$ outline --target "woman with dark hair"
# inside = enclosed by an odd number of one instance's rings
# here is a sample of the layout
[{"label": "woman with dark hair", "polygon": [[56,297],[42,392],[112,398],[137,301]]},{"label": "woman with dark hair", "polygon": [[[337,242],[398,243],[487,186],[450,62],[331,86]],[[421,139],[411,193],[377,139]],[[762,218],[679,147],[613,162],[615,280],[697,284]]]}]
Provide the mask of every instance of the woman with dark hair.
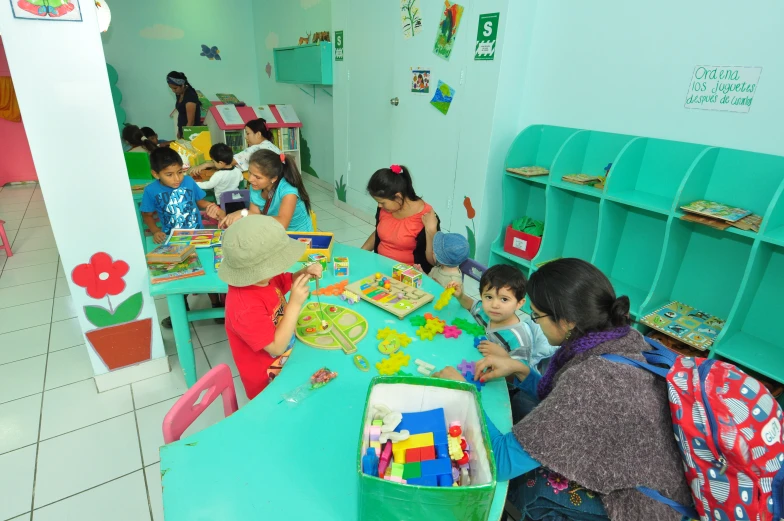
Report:
[{"label": "woman with dark hair", "polygon": [[183,126],[190,126],[199,125],[201,121],[201,109],[199,99],[195,89],[189,84],[186,76],[183,72],[172,71],[167,76],[167,83],[169,87],[176,96],[175,109],[178,113],[178,118],[177,123],[178,129],[177,138],[181,140],[183,133]]},{"label": "woman with dark hair", "polygon": [[361,247],[408,265],[417,265],[427,275],[436,263],[433,251],[433,240],[436,232],[440,230],[440,221],[433,208],[419,197],[414,190],[412,179],[408,169],[400,165],[393,165],[388,168],[379,169],[371,177],[367,186],[367,191],[379,205],[376,214],[376,228]]},{"label": "woman with dark hair", "polygon": [[[532,310],[531,319],[539,325],[551,345],[561,345],[542,377],[524,364],[507,356],[488,356],[477,362],[475,371],[482,381],[495,378],[514,377],[514,384],[539,404],[507,433],[502,435],[486,416],[500,481],[523,476],[510,485],[510,498],[528,519],[612,521],[652,520],[680,521],[680,514],[638,491],[636,487],[648,487],[679,503],[691,506],[692,500],[683,474],[681,459],[672,432],[666,384],[646,371],[606,360],[601,355],[610,353],[645,361],[641,353],[649,348],[641,334],[630,328],[629,299],[625,296],[617,297],[609,279],[595,267],[582,260],[570,258],[547,263],[531,275],[527,289]],[[435,375],[444,378],[463,380],[457,369],[447,367]]]},{"label": "woman with dark hair", "polygon": [[130,146],[129,152],[145,152],[149,154],[157,148],[157,145],[150,140],[137,125],[126,124],[121,134],[122,138]]},{"label": "woman with dark hair", "polygon": [[[272,142],[273,138],[272,132],[266,127],[266,120],[260,118],[246,122],[244,130],[247,148],[234,155],[231,165],[240,168],[241,171],[245,172],[249,171],[251,157],[258,151],[263,150],[270,150],[276,155],[280,156],[283,152]],[[215,161],[208,161],[192,169],[192,173],[197,174],[206,169],[215,168]]]}]

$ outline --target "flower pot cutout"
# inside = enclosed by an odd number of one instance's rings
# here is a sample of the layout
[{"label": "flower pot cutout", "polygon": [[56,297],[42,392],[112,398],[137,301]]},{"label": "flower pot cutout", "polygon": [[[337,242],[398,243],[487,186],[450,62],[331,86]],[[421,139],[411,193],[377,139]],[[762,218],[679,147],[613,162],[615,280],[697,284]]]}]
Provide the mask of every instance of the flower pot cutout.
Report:
[{"label": "flower pot cutout", "polygon": [[141,292],[135,293],[113,308],[109,295],[116,296],[123,292],[126,285],[123,278],[128,272],[130,266],[122,260],[115,261],[106,253],[100,251],[91,257],[88,263],[78,265],[72,272],[72,281],[77,285],[85,288],[88,295],[95,299],[107,299],[109,309],[99,306],[84,306],[85,318],[98,328],[84,333],[95,351],[110,371],[151,360],[152,318],[137,320],[143,308],[143,297]]}]

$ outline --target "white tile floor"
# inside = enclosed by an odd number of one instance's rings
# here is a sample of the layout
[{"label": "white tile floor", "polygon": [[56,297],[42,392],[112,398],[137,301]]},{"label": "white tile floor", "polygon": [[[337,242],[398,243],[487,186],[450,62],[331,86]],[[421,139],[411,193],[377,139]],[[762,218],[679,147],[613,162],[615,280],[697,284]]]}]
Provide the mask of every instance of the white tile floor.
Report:
[{"label": "white tile floor", "polygon": [[[0,213],[15,255],[9,259],[0,251],[0,520],[53,521],[76,519],[83,521],[163,521],[158,454],[162,442],[161,423],[170,406],[186,391],[170,330],[162,330],[172,372],[99,394],[91,377],[92,373],[41,192],[36,185],[0,187]],[[360,247],[373,230],[373,225],[333,205],[331,193],[309,182],[308,187],[320,230],[333,232],[338,242]],[[198,374],[202,374],[218,363],[226,363],[232,368],[241,407],[247,401],[230,353],[223,326],[207,321],[192,325]],[[218,400],[188,432],[193,433],[221,419],[222,410]],[[206,295],[189,299],[192,310],[210,305]],[[169,315],[165,300],[157,300],[159,319]]]}]

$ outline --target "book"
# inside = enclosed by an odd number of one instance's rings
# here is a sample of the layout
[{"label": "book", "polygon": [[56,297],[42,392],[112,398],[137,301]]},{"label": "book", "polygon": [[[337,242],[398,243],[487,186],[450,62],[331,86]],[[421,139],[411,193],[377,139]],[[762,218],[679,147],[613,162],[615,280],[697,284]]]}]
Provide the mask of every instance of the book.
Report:
[{"label": "book", "polygon": [[549,170],[545,168],[536,166],[529,166],[531,167],[507,168],[506,171],[508,172],[526,177],[532,177],[548,175],[549,174]]},{"label": "book", "polygon": [[193,245],[196,248],[220,246],[222,235],[222,230],[214,229],[173,229],[170,233],[165,244]]},{"label": "book", "polygon": [[668,304],[647,315],[641,319],[642,323],[669,336],[677,339],[695,348],[702,350],[709,349],[725,325],[724,320],[677,301],[673,301]]},{"label": "book", "polygon": [[731,224],[717,219],[710,218],[695,214],[685,214],[681,216],[681,220],[690,222],[694,222],[698,223],[720,230],[725,230],[731,226]]},{"label": "book", "polygon": [[204,275],[205,273],[197,254],[193,253],[181,263],[173,264],[151,264],[147,266],[150,274],[150,280],[152,284],[158,284],[186,278]]},{"label": "book", "polygon": [[147,254],[146,257],[148,264],[162,263],[164,264],[181,263],[193,253],[195,252],[195,246],[191,244],[162,244]]},{"label": "book", "polygon": [[228,93],[216,93],[216,96],[222,103],[236,105],[241,103],[239,99],[235,95]]},{"label": "book", "polygon": [[216,271],[217,271],[221,264],[223,259],[222,247],[216,247],[213,249],[213,253],[214,267]]},{"label": "book", "polygon": [[739,208],[732,207],[712,201],[704,200],[698,200],[680,207],[684,211],[722,220],[730,222],[735,222],[751,214],[750,211]]},{"label": "book", "polygon": [[200,90],[196,90],[196,91],[203,113],[206,114],[213,105],[210,101]]},{"label": "book", "polygon": [[748,231],[752,231],[758,234],[763,218],[760,216],[755,214],[751,214],[737,221],[731,223],[732,226],[741,229]]},{"label": "book", "polygon": [[584,174],[570,174],[562,177],[562,181],[571,183],[584,185],[596,183],[601,181],[600,177],[592,175]]}]

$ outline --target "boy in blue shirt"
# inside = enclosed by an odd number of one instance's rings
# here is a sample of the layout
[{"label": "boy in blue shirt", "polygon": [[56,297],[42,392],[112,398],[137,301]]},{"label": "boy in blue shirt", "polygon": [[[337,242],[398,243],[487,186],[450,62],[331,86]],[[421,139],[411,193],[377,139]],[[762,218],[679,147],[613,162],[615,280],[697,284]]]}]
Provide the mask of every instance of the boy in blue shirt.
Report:
[{"label": "boy in blue shirt", "polygon": [[[175,151],[169,148],[158,148],[150,154],[151,173],[156,180],[145,187],[140,208],[145,224],[153,234],[154,243],[160,244],[164,242],[172,229],[194,229],[202,227],[200,209],[205,210],[210,217],[217,220],[225,217],[225,212],[216,204],[204,200],[205,193],[192,178],[185,175],[182,159]],[[161,226],[156,223],[156,217],[160,220]]]}]

